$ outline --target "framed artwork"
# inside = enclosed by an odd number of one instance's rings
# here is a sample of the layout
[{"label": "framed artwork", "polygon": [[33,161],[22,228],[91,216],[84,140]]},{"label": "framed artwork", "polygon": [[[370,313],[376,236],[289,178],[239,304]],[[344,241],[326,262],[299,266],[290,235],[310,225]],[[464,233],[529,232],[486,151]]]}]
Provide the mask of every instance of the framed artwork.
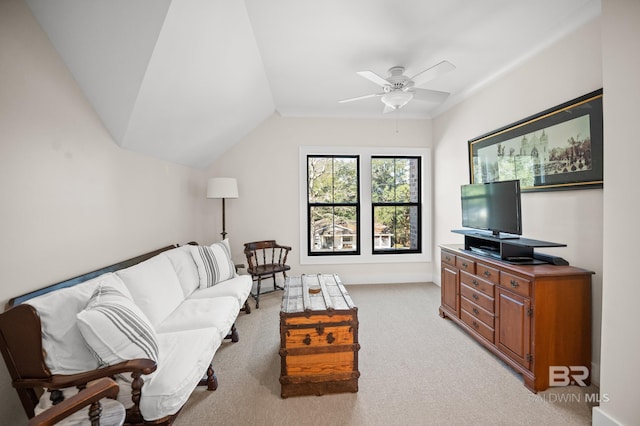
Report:
[{"label": "framed artwork", "polygon": [[521,192],[598,188],[603,187],[603,136],[602,89],[600,89],[496,130],[468,141],[470,183],[481,183],[516,179],[520,180]]}]

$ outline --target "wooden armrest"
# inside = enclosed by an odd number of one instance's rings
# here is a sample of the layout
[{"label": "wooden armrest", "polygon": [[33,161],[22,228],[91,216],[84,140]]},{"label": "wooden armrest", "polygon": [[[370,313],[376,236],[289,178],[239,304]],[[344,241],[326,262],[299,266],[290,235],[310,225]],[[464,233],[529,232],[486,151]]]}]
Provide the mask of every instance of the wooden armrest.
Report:
[{"label": "wooden armrest", "polygon": [[26,388],[41,387],[51,389],[62,389],[75,386],[83,385],[87,383],[101,378],[114,376],[114,375],[127,372],[138,373],[145,375],[149,374],[156,370],[157,366],[154,360],[146,359],[136,359],[124,361],[120,363],[90,371],[75,374],[65,375],[53,375],[47,379],[20,379],[13,382],[14,388]]},{"label": "wooden armrest", "polygon": [[29,422],[29,426],[45,426],[52,425],[64,419],[70,415],[99,400],[105,398],[114,398],[118,395],[119,388],[117,384],[114,380],[107,378],[103,378],[91,383],[77,394],[72,396],[53,406],[47,410],[31,418]]}]

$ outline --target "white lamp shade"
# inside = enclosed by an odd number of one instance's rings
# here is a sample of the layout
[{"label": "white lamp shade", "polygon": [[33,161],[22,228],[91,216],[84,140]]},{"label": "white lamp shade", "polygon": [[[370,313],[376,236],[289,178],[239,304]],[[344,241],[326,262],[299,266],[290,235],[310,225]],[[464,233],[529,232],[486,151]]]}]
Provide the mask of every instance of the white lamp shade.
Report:
[{"label": "white lamp shade", "polygon": [[207,194],[207,198],[238,198],[237,180],[234,178],[219,177],[221,178],[210,178],[208,181]]}]

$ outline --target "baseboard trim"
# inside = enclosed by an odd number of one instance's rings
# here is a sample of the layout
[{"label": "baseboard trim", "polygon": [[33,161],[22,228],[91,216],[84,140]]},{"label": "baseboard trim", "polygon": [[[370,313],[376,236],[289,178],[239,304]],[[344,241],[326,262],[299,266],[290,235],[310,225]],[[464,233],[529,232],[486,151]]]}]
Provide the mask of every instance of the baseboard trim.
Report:
[{"label": "baseboard trim", "polygon": [[337,272],[337,274],[343,283],[347,285],[370,284],[393,284],[416,283],[421,283],[432,282],[433,274],[425,273],[401,273],[403,272],[392,274],[372,274],[360,273],[354,274]]},{"label": "baseboard trim", "polygon": [[622,424],[613,419],[613,418],[604,412],[601,407],[594,407],[592,410],[592,426],[622,426]]}]

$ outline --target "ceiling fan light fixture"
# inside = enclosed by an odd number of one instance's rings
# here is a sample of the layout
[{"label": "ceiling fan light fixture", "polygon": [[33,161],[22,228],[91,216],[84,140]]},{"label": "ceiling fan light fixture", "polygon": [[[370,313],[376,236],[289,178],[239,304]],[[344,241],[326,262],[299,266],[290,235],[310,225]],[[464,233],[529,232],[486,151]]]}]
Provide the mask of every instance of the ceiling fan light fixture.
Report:
[{"label": "ceiling fan light fixture", "polygon": [[386,105],[392,108],[396,109],[400,109],[410,101],[413,97],[413,92],[405,92],[399,90],[386,93],[381,97],[381,101]]}]

